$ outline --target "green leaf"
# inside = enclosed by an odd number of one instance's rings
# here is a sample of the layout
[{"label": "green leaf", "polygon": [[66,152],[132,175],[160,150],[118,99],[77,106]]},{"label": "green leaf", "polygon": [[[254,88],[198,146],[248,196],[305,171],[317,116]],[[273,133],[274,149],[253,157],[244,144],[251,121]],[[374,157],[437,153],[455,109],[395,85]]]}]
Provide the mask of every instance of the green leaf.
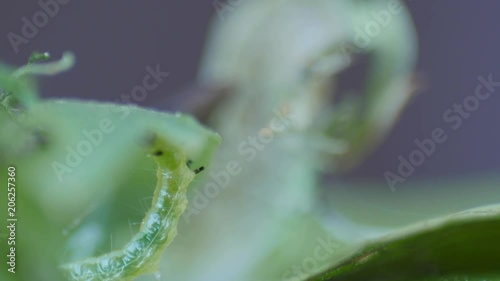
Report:
[{"label": "green leaf", "polygon": [[498,263],[500,256],[500,245],[497,240],[500,235],[500,204],[479,208],[414,225],[371,243],[362,250],[354,254],[349,258],[331,267],[320,274],[309,279],[309,281],[333,281],[340,280],[345,281],[390,280],[413,280],[417,281],[432,280],[500,280],[500,267]]},{"label": "green leaf", "polygon": [[[155,169],[155,163],[148,155],[152,137],[162,140],[190,160],[193,168],[208,165],[210,158],[220,141],[219,136],[200,125],[190,116],[157,112],[133,106],[87,102],[55,100],[37,103],[30,108],[24,117],[15,122],[5,119],[9,126],[1,128],[0,147],[0,165],[3,169],[12,164],[17,167],[18,174],[17,183],[19,187],[17,191],[18,217],[18,255],[23,257],[24,263],[30,265],[30,270],[20,270],[14,280],[63,280],[56,269],[59,265],[73,260],[102,254],[103,249],[92,246],[104,240],[109,252],[109,234],[103,234],[116,228],[129,229],[128,223],[120,218],[101,221],[104,225],[98,229],[96,240],[88,239],[84,242],[73,239],[83,224],[77,221],[86,220],[86,214],[97,212],[96,218],[108,214],[91,208],[96,205],[114,209],[113,202],[105,199],[121,193],[132,194],[130,190],[143,190],[144,194],[154,195],[148,186],[156,177],[154,173],[141,173],[142,169],[150,171]],[[79,254],[90,249],[85,256],[68,255],[72,246]],[[122,204],[117,211],[120,215],[128,210]],[[5,175],[0,175],[1,182],[6,182]],[[8,198],[2,194],[2,200]]]}]

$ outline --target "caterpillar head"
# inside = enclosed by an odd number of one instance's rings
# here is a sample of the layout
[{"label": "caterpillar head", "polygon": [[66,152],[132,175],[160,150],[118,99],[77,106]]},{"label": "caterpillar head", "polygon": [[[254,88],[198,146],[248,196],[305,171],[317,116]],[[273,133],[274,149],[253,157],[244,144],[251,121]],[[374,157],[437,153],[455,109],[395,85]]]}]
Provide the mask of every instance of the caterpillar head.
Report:
[{"label": "caterpillar head", "polygon": [[[175,121],[165,125],[169,128],[155,128],[148,134],[147,141],[147,148],[149,152],[161,166],[171,169],[173,169],[181,165],[188,165],[195,172],[200,172],[207,166],[211,156],[220,142],[220,138],[218,134],[212,133],[198,123],[192,117],[185,115],[175,114]],[[152,132],[162,132],[161,134],[151,133]]]}]

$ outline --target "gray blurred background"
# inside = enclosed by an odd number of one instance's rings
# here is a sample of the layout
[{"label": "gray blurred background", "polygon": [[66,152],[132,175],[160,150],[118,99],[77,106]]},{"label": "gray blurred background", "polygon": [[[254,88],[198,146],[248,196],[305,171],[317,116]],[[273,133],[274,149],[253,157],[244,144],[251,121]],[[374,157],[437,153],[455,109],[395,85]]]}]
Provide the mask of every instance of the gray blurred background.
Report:
[{"label": "gray blurred background", "polygon": [[[194,83],[210,21],[215,12],[212,1],[175,0],[113,1],[71,1],[60,6],[60,10],[28,43],[19,45],[19,53],[15,53],[7,36],[11,32],[21,34],[23,16],[31,19],[40,8],[36,1],[3,1],[0,7],[0,60],[11,65],[23,65],[33,50],[48,51],[57,59],[66,49],[74,52],[77,57],[76,67],[64,74],[42,80],[40,85],[43,97],[71,97],[107,101],[114,101],[140,83],[145,74],[145,67],[160,64],[162,71],[170,72],[170,76],[139,105],[172,110],[178,108],[180,101],[193,98],[184,91]],[[414,19],[419,38],[419,57],[417,70],[423,82],[418,93],[387,140],[359,167],[350,173],[346,178],[360,178],[385,182],[383,174],[386,170],[395,171],[399,162],[398,155],[407,156],[415,148],[414,139],[430,138],[433,128],[446,126],[442,116],[446,110],[473,93],[477,84],[477,76],[493,74],[493,80],[500,81],[500,16],[500,1],[490,0],[475,1],[467,0],[424,0],[420,1],[406,1]],[[463,124],[459,130],[450,132],[448,141],[437,148],[437,152],[424,162],[409,180],[447,177],[498,171],[500,167],[500,133],[498,129],[500,97],[500,90],[480,106]]]}]

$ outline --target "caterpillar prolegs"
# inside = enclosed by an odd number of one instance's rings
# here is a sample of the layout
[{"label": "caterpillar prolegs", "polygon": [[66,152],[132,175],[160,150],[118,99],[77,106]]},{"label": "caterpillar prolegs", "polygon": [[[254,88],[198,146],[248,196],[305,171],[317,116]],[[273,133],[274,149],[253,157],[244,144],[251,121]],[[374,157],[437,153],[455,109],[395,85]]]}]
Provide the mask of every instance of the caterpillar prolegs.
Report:
[{"label": "caterpillar prolegs", "polygon": [[64,265],[61,267],[68,280],[77,281],[91,281],[104,280],[108,281],[123,280],[130,280],[142,274],[157,272],[160,258],[163,252],[176,235],[178,221],[187,206],[186,189],[196,174],[188,167],[185,154],[166,142],[156,138],[150,151],[158,165],[157,176],[157,183],[151,207],[146,214],[140,227],[140,231],[126,244],[122,250],[115,251],[101,256],[87,259]]}]

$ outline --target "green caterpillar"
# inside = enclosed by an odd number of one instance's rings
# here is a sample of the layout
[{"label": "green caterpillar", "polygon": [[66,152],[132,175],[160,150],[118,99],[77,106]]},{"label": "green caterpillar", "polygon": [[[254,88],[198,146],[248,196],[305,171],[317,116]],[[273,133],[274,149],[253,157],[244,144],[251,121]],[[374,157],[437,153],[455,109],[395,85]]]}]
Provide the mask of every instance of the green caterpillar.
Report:
[{"label": "green caterpillar", "polygon": [[[19,215],[27,225],[43,220],[54,229],[60,228],[45,216],[66,220],[93,201],[118,186],[120,173],[144,161],[144,150],[137,147],[138,143],[144,143],[144,137],[154,134],[154,138],[147,138],[147,154],[151,155],[157,165],[157,183],[151,208],[147,212],[138,231],[120,250],[93,257],[93,252],[68,258],[62,257],[68,245],[72,245],[70,239],[63,245],[64,234],[52,239],[57,244],[51,253],[31,264],[36,280],[61,280],[63,274],[66,280],[131,280],[143,274],[159,272],[160,257],[176,235],[178,221],[187,206],[186,189],[197,173],[202,171],[220,142],[220,137],[202,126],[192,117],[180,114],[168,114],[144,109],[129,105],[76,101],[52,100],[42,100],[38,98],[32,75],[51,75],[68,69],[74,62],[73,55],[67,54],[58,62],[36,63],[48,59],[48,54],[36,54],[31,58],[29,64],[16,70],[0,64],[0,121],[2,132],[0,140],[0,163],[14,163],[25,171],[25,176],[19,178],[24,187],[20,192],[20,205],[26,206]],[[28,249],[39,251],[45,248],[39,241],[50,241],[49,233],[55,234],[43,228],[34,235],[20,231],[19,242]],[[70,150],[86,143],[88,150],[78,152],[78,161],[74,162],[69,158]],[[33,280],[30,272],[20,272],[16,280]],[[90,131],[94,135],[92,143],[87,137]],[[71,196],[77,198],[69,203],[65,200]],[[108,124],[106,132],[101,130],[103,124]],[[44,194],[51,194],[44,201]],[[190,170],[191,164],[198,169]],[[89,245],[77,244],[83,248]],[[59,270],[45,270],[50,267]],[[31,194],[36,200],[31,201]]]},{"label": "green caterpillar", "polygon": [[131,280],[141,274],[158,272],[158,263],[163,252],[176,235],[179,217],[184,211],[187,205],[186,191],[189,184],[200,169],[193,171],[188,168],[185,154],[179,149],[162,139],[156,138],[152,146],[151,153],[158,165],[157,176],[158,180],[151,207],[146,214],[140,227],[140,231],[128,242],[122,250],[112,252],[101,256],[63,265],[62,269],[69,280],[81,281],[100,280]]}]

